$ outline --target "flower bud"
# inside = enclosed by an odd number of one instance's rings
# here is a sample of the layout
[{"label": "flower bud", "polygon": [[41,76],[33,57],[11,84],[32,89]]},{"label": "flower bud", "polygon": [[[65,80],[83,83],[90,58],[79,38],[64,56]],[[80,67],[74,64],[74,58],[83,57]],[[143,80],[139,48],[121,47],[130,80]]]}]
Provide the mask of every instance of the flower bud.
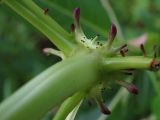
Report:
[{"label": "flower bud", "polygon": [[97,99],[97,103],[99,107],[101,112],[104,114],[109,115],[107,114],[111,114],[111,112],[105,105],[102,101],[98,100]]},{"label": "flower bud", "polygon": [[109,34],[108,37],[109,35],[108,41],[109,39],[108,47],[110,47],[111,46],[114,39],[117,33],[117,29],[115,25],[115,24],[112,23],[109,30]]},{"label": "flower bud", "polygon": [[127,90],[131,93],[137,95],[138,94],[138,90],[136,86],[132,84],[128,84],[130,85],[126,86]]},{"label": "flower bud", "polygon": [[73,14],[75,25],[78,26],[79,26],[80,14],[80,8],[76,8],[73,10]]},{"label": "flower bud", "polygon": [[136,86],[130,83],[128,83],[124,81],[118,81],[116,82],[126,88],[129,92],[135,95],[139,94],[138,93],[138,90]]}]

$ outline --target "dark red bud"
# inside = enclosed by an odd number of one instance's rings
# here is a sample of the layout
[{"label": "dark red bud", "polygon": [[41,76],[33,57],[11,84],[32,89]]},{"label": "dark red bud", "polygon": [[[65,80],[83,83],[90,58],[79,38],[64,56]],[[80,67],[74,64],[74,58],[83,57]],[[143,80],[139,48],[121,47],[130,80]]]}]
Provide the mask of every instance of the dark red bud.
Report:
[{"label": "dark red bud", "polygon": [[117,29],[115,25],[116,24],[111,24],[109,31],[108,38],[108,48],[110,48],[117,33]]},{"label": "dark red bud", "polygon": [[117,29],[115,25],[115,24],[112,23],[109,30],[109,40],[113,41],[117,33]]},{"label": "dark red bud", "polygon": [[107,114],[105,115],[111,114],[111,112],[105,105],[102,101],[98,101],[98,103],[100,110],[103,114]]},{"label": "dark red bud", "polygon": [[75,8],[73,11],[73,16],[76,24],[79,25],[80,15],[80,8]]},{"label": "dark red bud", "polygon": [[75,30],[75,25],[73,24],[71,24],[70,28],[71,32],[74,32]]},{"label": "dark red bud", "polygon": [[138,93],[138,90],[136,86],[132,84],[130,84],[126,86],[127,90],[131,93],[135,95],[139,94]]},{"label": "dark red bud", "polygon": [[138,90],[136,86],[134,84],[128,83],[124,81],[118,81],[116,82],[126,88],[129,92],[135,95],[139,94],[138,93]]}]

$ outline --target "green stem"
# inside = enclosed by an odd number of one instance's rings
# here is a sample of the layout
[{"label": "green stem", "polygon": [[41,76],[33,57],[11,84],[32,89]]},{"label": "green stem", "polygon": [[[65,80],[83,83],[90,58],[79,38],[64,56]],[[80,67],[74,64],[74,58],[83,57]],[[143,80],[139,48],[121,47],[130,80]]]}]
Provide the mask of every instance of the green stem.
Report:
[{"label": "green stem", "polygon": [[[34,26],[44,34],[62,51],[63,51],[65,55],[69,55],[75,47],[74,43],[70,40],[71,38],[67,32],[63,32],[65,31],[52,19],[48,16],[44,14],[39,7],[35,5],[37,4],[32,3],[32,1],[25,1],[21,2],[16,0],[5,0],[4,3],[16,12],[23,17]],[[33,6],[29,7],[31,3],[31,5]],[[35,9],[33,8],[31,7],[35,7]]]},{"label": "green stem", "polygon": [[[32,80],[27,84],[10,97],[6,100],[0,105],[0,119],[5,120],[38,120],[48,112],[51,108],[56,106],[70,96],[79,91],[84,91],[88,89],[98,82],[97,77],[98,72],[97,72],[99,65],[98,66],[99,60],[93,55],[88,55],[80,54],[76,56],[59,63],[40,75]],[[50,74],[48,74],[48,71],[49,71]]]},{"label": "green stem", "polygon": [[57,113],[53,120],[65,120],[65,119],[70,112],[76,107],[77,104],[78,106],[78,102],[79,104],[81,100],[85,97],[85,93],[84,92],[80,92],[78,93],[77,93],[71,97],[64,101],[64,102],[60,107],[60,108]]},{"label": "green stem", "polygon": [[103,61],[102,65],[103,64],[104,69],[106,69],[108,71],[113,71],[127,69],[150,69],[150,65],[152,60],[153,60],[153,58],[149,58],[138,56],[131,56],[127,57],[117,57],[107,58]]}]

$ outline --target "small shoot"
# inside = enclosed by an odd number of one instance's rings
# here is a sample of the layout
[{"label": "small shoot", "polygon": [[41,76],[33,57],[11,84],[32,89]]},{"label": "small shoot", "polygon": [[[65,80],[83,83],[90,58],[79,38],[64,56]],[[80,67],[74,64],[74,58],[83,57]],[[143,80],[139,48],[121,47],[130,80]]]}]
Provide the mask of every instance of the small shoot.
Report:
[{"label": "small shoot", "polygon": [[126,81],[117,81],[118,84],[124,87],[131,93],[135,95],[137,95],[138,94],[138,90],[136,86],[134,84],[125,82]]},{"label": "small shoot", "polygon": [[109,30],[108,39],[108,43],[107,48],[110,49],[112,45],[113,41],[114,40],[117,33],[117,29],[115,25],[115,24],[112,23]]},{"label": "small shoot", "polygon": [[59,57],[63,60],[66,58],[64,54],[60,51],[56,50],[52,48],[44,48],[43,51],[46,55],[51,55],[49,54],[55,55]]}]

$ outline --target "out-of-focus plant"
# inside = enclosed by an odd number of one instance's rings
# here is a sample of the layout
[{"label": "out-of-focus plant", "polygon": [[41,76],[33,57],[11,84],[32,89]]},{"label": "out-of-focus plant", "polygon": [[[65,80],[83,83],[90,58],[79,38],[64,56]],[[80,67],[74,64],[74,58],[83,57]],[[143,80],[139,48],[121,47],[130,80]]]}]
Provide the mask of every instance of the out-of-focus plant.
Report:
[{"label": "out-of-focus plant", "polygon": [[[104,114],[111,114],[110,110],[106,107],[103,99],[102,92],[105,88],[107,90],[115,84],[118,84],[124,87],[131,93],[136,95],[138,94],[138,90],[136,86],[126,81],[127,75],[131,75],[135,72],[137,72],[144,70],[157,71],[160,67],[160,63],[157,54],[157,49],[156,45],[152,45],[149,43],[158,44],[157,40],[151,41],[146,41],[145,35],[132,41],[127,42],[127,41],[114,40],[117,34],[123,38],[118,21],[114,16],[110,17],[115,23],[111,23],[106,41],[102,41],[98,35],[92,38],[88,38],[85,34],[81,26],[80,19],[80,9],[76,7],[73,11],[73,22],[70,28],[70,34],[66,31],[52,18],[48,14],[48,9],[41,9],[36,3],[31,0],[2,0],[2,4],[3,4],[9,7],[24,18],[47,37],[59,50],[56,50],[52,48],[46,48],[42,51],[47,54],[53,54],[60,57],[62,60],[49,68],[31,80],[25,85],[8,98],[1,103],[0,108],[0,119],[5,120],[36,120],[40,119],[50,110],[54,107],[61,106],[53,119],[55,120],[74,119],[79,107],[84,99],[85,97],[89,102],[93,99],[95,100],[100,110]],[[113,101],[111,108],[114,106],[115,101],[121,97],[121,91]],[[149,49],[154,48],[150,53],[145,49],[146,45]],[[148,77],[156,77],[148,71]],[[103,30],[99,30],[102,36],[104,34]],[[101,116],[101,119],[106,119],[106,116]],[[96,29],[95,26],[90,25],[91,28]],[[138,80],[141,75],[141,74],[136,76]],[[139,49],[142,55],[139,55]],[[102,0],[104,3],[104,8],[106,3]],[[113,9],[109,9],[111,13]],[[87,23],[84,19],[83,23]],[[58,10],[60,8],[54,7]],[[153,104],[154,108],[157,106]],[[128,52],[128,49],[132,51]],[[157,103],[157,98],[156,100],[155,104]],[[118,32],[116,25],[118,28]]]}]

